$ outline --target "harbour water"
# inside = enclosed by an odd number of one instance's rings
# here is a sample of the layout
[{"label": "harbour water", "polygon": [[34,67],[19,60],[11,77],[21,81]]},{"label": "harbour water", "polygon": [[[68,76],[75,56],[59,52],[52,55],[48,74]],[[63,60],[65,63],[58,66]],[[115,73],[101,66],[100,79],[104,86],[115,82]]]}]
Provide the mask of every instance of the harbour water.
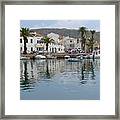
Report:
[{"label": "harbour water", "polygon": [[100,59],[95,59],[94,61],[89,59],[86,59],[79,62],[70,62],[64,59],[50,59],[46,60],[20,60],[20,99],[23,100],[99,100],[100,98]]}]

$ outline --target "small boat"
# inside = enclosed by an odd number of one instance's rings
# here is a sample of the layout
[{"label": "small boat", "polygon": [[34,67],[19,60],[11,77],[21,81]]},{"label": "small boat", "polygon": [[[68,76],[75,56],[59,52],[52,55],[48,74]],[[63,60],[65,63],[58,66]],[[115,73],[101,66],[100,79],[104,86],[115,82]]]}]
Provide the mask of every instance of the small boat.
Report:
[{"label": "small boat", "polygon": [[38,59],[46,59],[46,57],[42,55],[36,55],[35,58]]},{"label": "small boat", "polygon": [[88,82],[85,80],[80,81],[81,84],[86,84]]},{"label": "small boat", "polygon": [[21,55],[20,60],[29,60],[31,58],[22,56]]},{"label": "small boat", "polygon": [[71,57],[68,55],[63,56],[66,58],[64,59],[67,59]]},{"label": "small boat", "polygon": [[71,62],[80,62],[81,60],[77,58],[68,58],[68,61]]},{"label": "small boat", "polygon": [[81,55],[76,57],[79,59],[82,60],[84,59],[83,55]]},{"label": "small boat", "polygon": [[57,57],[56,56],[48,55],[47,56],[46,55],[47,59],[56,59]]}]

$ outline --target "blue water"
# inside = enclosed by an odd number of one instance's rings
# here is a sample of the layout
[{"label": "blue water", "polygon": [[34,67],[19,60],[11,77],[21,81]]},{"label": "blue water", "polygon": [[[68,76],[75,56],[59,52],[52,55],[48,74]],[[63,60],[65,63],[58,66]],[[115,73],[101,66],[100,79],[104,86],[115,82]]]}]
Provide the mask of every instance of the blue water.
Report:
[{"label": "blue water", "polygon": [[52,59],[50,60],[21,60],[20,63],[20,72],[21,70],[20,77],[20,99],[23,100],[99,100],[100,98],[100,61],[101,60],[97,59],[95,61],[91,60],[83,60],[80,62],[69,62],[66,60],[62,59],[58,60],[56,59]]}]

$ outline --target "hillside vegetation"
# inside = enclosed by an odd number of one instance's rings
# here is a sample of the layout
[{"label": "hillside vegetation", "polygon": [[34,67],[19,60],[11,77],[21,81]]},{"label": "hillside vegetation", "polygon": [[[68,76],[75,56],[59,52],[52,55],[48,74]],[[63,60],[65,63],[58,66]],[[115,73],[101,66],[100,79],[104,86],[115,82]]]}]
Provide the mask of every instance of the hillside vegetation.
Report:
[{"label": "hillside vegetation", "polygon": [[[43,28],[39,29],[32,29],[29,31],[37,32],[37,33],[42,35],[46,35],[52,32],[60,35],[61,36],[68,36],[74,38],[79,38],[80,36],[80,32],[79,34],[78,30],[74,29],[64,29],[50,28]],[[96,32],[94,35],[94,39],[98,41],[100,41],[100,32]],[[91,37],[91,34],[88,30],[87,32],[87,36],[90,37]]]}]

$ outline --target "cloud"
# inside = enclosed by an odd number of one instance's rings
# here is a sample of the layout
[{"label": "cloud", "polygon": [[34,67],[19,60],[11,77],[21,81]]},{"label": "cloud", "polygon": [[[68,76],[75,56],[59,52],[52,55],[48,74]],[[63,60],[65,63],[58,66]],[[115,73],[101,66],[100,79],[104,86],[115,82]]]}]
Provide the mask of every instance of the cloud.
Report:
[{"label": "cloud", "polygon": [[[93,29],[97,31],[100,31],[100,21],[98,20],[35,20],[37,21],[33,20],[35,21],[29,21],[29,25],[31,22],[30,28],[34,29],[39,28],[62,28],[73,29],[77,29],[82,26],[84,26],[89,29]],[[27,20],[26,23],[27,25]]]}]

